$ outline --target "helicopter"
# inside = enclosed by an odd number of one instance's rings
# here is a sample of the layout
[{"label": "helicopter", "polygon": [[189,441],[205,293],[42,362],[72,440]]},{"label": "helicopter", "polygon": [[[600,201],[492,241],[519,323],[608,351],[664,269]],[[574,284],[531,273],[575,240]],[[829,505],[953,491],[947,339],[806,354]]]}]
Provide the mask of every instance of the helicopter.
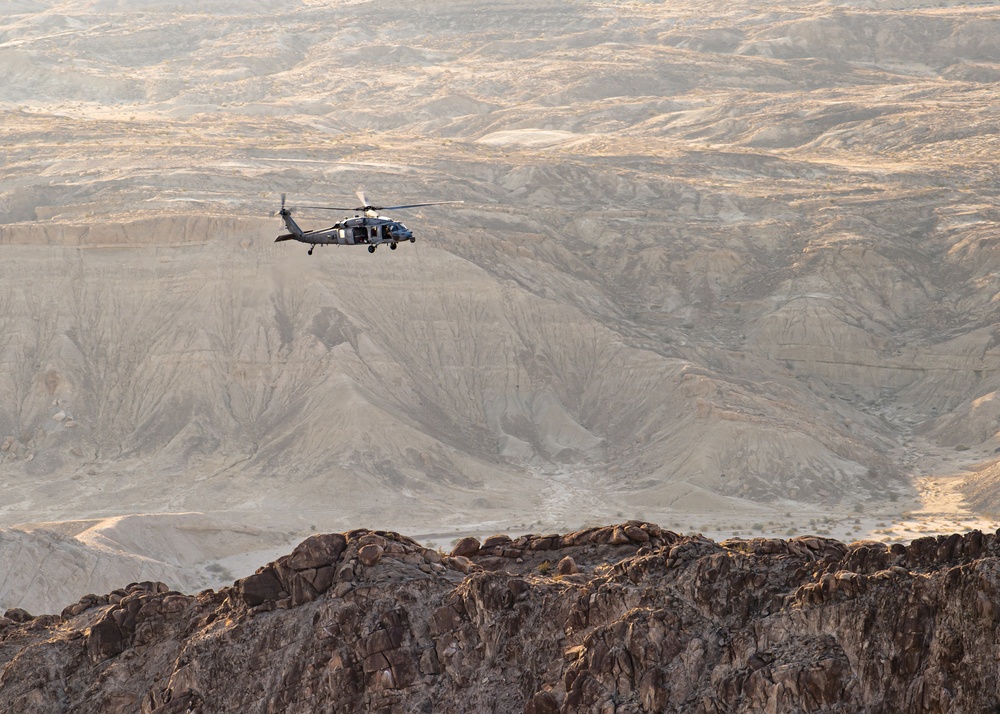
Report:
[{"label": "helicopter", "polygon": [[286,195],[282,193],[279,214],[289,232],[276,237],[275,242],[294,240],[311,245],[307,253],[311,256],[316,245],[367,245],[369,253],[374,253],[378,245],[388,243],[390,249],[395,250],[399,242],[415,242],[414,233],[402,223],[379,215],[378,211],[414,208],[426,206],[463,203],[463,201],[445,201],[392,206],[375,206],[369,204],[363,191],[359,190],[355,193],[361,201],[361,206],[349,208],[322,206],[303,206],[299,208],[322,210],[355,211],[357,215],[342,220],[327,228],[314,230],[302,230],[291,217],[292,210],[285,205]]}]

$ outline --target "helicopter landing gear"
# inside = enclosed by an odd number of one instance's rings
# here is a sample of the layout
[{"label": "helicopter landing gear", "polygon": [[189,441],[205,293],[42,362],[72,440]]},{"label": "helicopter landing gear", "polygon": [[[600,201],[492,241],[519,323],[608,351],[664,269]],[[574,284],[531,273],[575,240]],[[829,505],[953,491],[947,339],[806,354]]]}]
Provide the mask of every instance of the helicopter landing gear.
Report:
[{"label": "helicopter landing gear", "polygon": [[391,243],[390,244],[390,249],[392,250],[396,250],[397,246],[397,243],[395,242]]},{"label": "helicopter landing gear", "polygon": [[415,237],[413,237],[411,236],[409,240],[410,240],[411,243],[415,243]]},{"label": "helicopter landing gear", "polygon": [[374,253],[376,249],[376,246],[374,245],[369,245],[368,248],[368,252],[370,253]]},{"label": "helicopter landing gear", "polygon": [[308,255],[310,255],[310,257],[313,253],[313,250],[315,246],[312,246],[308,251]]}]

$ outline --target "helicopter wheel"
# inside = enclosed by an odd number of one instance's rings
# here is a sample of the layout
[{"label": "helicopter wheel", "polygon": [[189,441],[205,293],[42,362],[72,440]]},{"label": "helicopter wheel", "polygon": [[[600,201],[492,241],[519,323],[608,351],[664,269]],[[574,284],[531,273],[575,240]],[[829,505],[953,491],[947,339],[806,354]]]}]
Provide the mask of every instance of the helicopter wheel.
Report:
[{"label": "helicopter wheel", "polygon": [[308,255],[312,256],[313,252],[314,247],[310,247],[310,248],[308,251]]},{"label": "helicopter wheel", "polygon": [[409,239],[411,243],[415,243],[415,237],[412,237]]},{"label": "helicopter wheel", "polygon": [[396,250],[397,246],[397,243],[394,242],[390,244],[390,249],[392,250]]},{"label": "helicopter wheel", "polygon": [[369,245],[368,248],[368,252],[370,253],[374,253],[376,248],[376,246],[374,245]]}]

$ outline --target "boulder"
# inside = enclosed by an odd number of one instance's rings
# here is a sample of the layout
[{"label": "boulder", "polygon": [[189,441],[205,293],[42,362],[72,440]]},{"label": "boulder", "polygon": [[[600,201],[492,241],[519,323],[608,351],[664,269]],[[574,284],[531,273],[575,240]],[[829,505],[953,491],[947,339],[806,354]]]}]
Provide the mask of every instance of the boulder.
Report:
[{"label": "boulder", "polygon": [[246,605],[252,607],[268,601],[278,600],[283,587],[272,569],[267,568],[260,572],[238,581],[235,586],[240,597]]},{"label": "boulder", "polygon": [[287,565],[294,570],[303,570],[335,564],[346,548],[347,540],[344,535],[337,533],[333,534],[318,534],[309,537],[294,548],[288,558]]},{"label": "boulder", "polygon": [[17,623],[22,623],[30,621],[35,618],[25,610],[21,608],[11,608],[6,611],[4,615],[7,619]]},{"label": "boulder", "polygon": [[510,544],[512,540],[509,536],[502,534],[495,535],[492,535],[486,538],[482,543],[481,548],[484,549],[500,546],[505,546]]},{"label": "boulder", "polygon": [[561,575],[568,575],[577,574],[579,570],[577,565],[573,558],[569,556],[565,556],[557,563],[557,573]]},{"label": "boulder", "polygon": [[361,547],[358,551],[358,561],[363,565],[368,566],[372,566],[379,562],[383,556],[384,550],[381,545],[373,544],[369,544]]},{"label": "boulder", "polygon": [[96,663],[103,661],[119,654],[125,650],[127,645],[126,636],[122,629],[111,616],[106,616],[91,627],[87,634],[86,645],[87,652],[92,661]]},{"label": "boulder", "polygon": [[450,554],[453,557],[461,556],[464,557],[470,557],[477,554],[480,549],[480,544],[479,540],[473,537],[465,537],[458,541]]}]

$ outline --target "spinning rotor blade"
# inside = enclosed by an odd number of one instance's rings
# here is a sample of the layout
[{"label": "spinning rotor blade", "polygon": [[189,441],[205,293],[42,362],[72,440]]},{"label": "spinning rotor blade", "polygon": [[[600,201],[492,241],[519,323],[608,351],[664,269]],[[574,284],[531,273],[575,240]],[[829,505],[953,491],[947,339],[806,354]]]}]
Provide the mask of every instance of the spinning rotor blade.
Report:
[{"label": "spinning rotor blade", "polygon": [[444,201],[423,203],[403,205],[378,207],[378,210],[387,210],[404,209],[427,206],[451,204],[461,204],[465,201],[458,200],[456,201]]},{"label": "spinning rotor blade", "polygon": [[349,211],[363,211],[368,207],[354,207],[350,208],[344,207],[315,206],[314,206],[300,206],[300,208],[311,209],[324,210]]},{"label": "spinning rotor blade", "polygon": [[[458,200],[456,201],[443,201],[391,206],[377,206],[364,203],[360,206],[352,207],[315,206],[313,205],[299,206],[299,208],[322,210],[347,211],[363,212],[374,211],[404,209],[436,205],[457,204],[461,204],[465,201]],[[365,196],[362,190],[357,192],[358,197],[364,201]]]}]

